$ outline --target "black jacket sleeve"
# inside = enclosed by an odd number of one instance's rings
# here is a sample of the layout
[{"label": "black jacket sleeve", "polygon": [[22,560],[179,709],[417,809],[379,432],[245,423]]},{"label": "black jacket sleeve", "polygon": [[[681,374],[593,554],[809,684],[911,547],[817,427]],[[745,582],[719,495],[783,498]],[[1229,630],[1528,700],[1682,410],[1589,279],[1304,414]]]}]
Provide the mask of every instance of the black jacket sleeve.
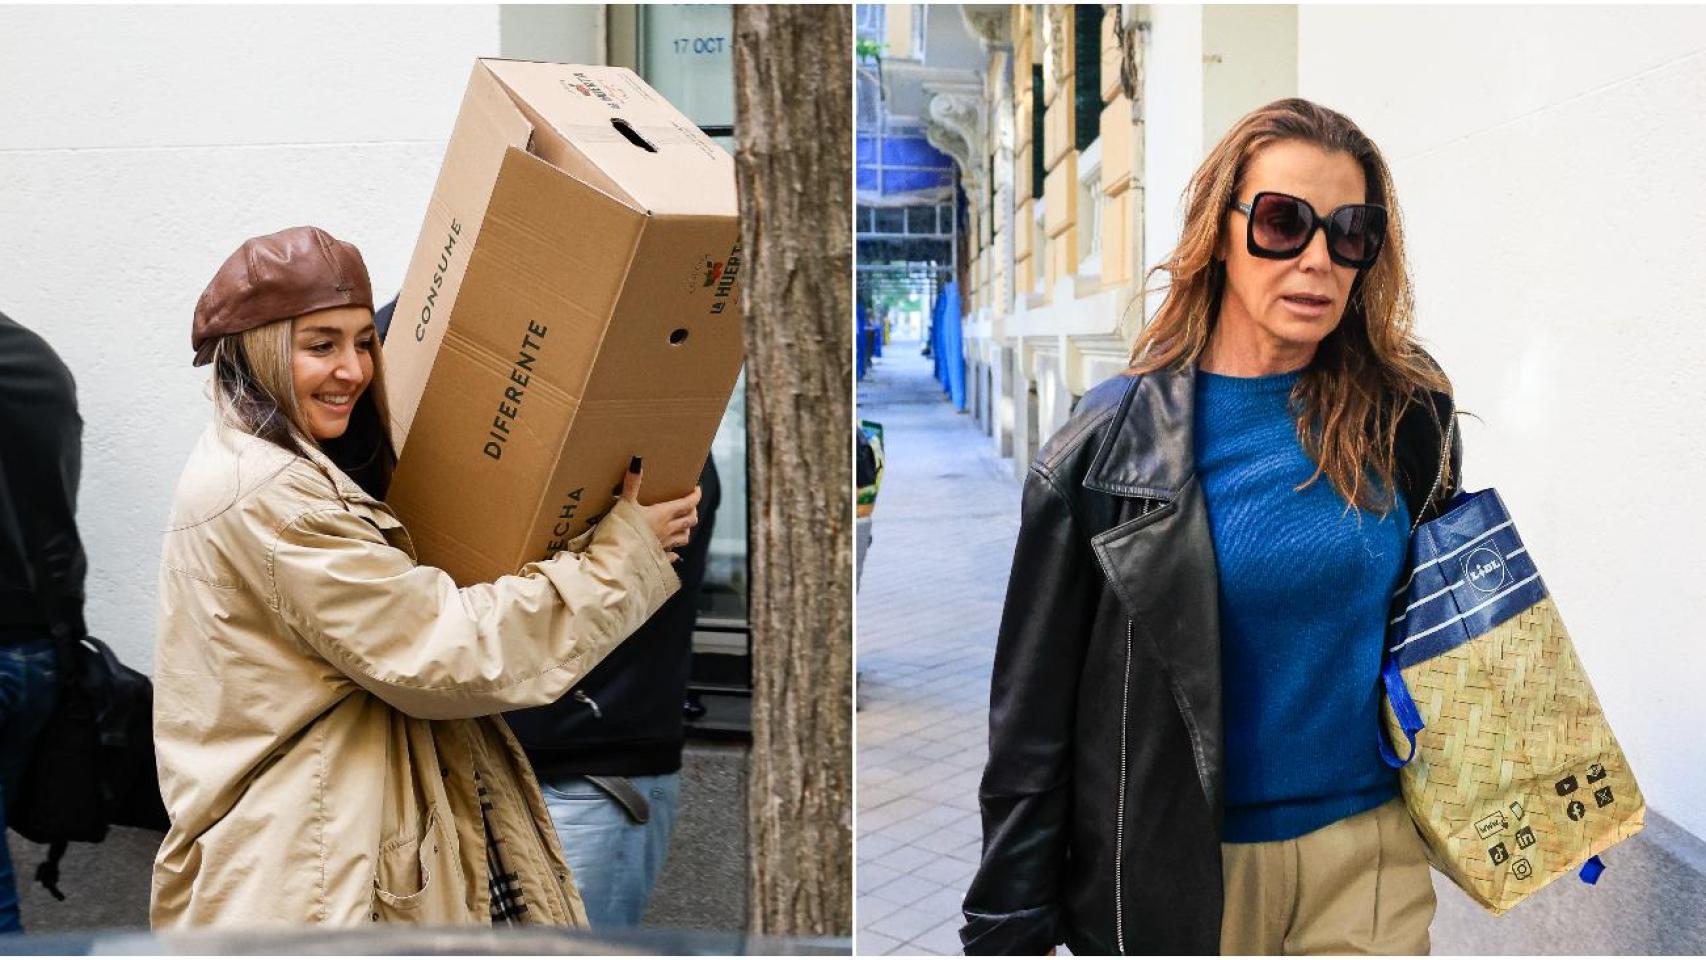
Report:
[{"label": "black jacket sleeve", "polygon": [[84,590],[87,562],[74,519],[80,474],[82,421],[77,411],[74,380],[65,365],[41,338],[0,314],[0,502],[0,508],[10,512],[19,543],[21,568],[30,582],[6,585],[16,590],[33,593],[43,617],[56,636],[79,641],[86,633],[83,616]]},{"label": "black jacket sleeve", "polygon": [[967,954],[1040,954],[1061,941],[1059,893],[1066,864],[1072,796],[1072,755],[1078,685],[1101,582],[1089,545],[1075,520],[1060,478],[1034,465],[1024,487],[1021,523],[998,641],[992,680],[988,761],[980,788],[983,834],[982,858],[963,905],[966,922],[960,933]]},{"label": "black jacket sleeve", "polygon": [[[1461,490],[1463,452],[1462,438],[1452,397],[1441,393],[1431,393],[1425,400],[1411,403],[1401,418],[1396,439],[1395,459],[1400,485],[1415,522],[1426,522],[1439,516]],[[1450,437],[1450,451],[1447,455],[1442,446],[1447,433]],[[1435,480],[1440,480],[1439,489],[1434,489]]]}]

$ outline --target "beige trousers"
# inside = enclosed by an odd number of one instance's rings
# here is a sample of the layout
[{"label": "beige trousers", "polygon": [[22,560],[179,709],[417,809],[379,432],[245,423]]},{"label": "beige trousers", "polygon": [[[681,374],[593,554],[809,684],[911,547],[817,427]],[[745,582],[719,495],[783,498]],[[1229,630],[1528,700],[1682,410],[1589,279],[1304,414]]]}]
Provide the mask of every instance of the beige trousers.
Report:
[{"label": "beige trousers", "polygon": [[1400,798],[1292,840],[1223,845],[1225,905],[1220,950],[1225,955],[1314,955],[1318,954],[1427,955],[1430,948],[1428,931],[1436,906],[1425,846]]}]

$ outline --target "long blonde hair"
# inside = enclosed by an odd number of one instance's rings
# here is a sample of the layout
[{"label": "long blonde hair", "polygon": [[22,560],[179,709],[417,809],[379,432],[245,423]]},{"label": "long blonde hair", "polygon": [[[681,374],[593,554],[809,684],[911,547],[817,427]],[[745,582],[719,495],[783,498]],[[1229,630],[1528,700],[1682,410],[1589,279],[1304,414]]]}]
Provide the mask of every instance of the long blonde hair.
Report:
[{"label": "long blonde hair", "polygon": [[376,338],[372,348],[372,377],[351,415],[350,425],[342,437],[322,442],[315,440],[297,401],[292,367],[294,319],[283,319],[219,339],[214,348],[212,384],[216,413],[224,423],[273,443],[300,456],[307,456],[309,446],[320,450],[371,495],[383,500],[396,459],[388,434],[389,414],[383,371],[382,349]]},{"label": "long blonde hair", "polygon": [[[1427,403],[1427,390],[1450,394],[1450,383],[1413,337],[1413,291],[1405,251],[1402,221],[1388,166],[1375,144],[1346,116],[1304,99],[1277,100],[1245,116],[1227,133],[1197,168],[1184,195],[1185,223],[1179,244],[1145,279],[1165,270],[1169,278],[1161,308],[1134,344],[1131,363],[1135,373],[1197,365],[1211,340],[1226,282],[1225,265],[1215,255],[1229,226],[1228,208],[1237,195],[1249,160],[1260,150],[1282,140],[1300,141],[1350,156],[1360,165],[1367,183],[1367,202],[1382,204],[1389,211],[1385,244],[1376,263],[1356,277],[1341,323],[1321,343],[1293,391],[1299,440],[1317,468],[1304,487],[1324,475],[1350,506],[1381,511],[1393,504],[1397,427],[1406,408],[1413,402]],[[1379,483],[1368,483],[1370,470]]]}]

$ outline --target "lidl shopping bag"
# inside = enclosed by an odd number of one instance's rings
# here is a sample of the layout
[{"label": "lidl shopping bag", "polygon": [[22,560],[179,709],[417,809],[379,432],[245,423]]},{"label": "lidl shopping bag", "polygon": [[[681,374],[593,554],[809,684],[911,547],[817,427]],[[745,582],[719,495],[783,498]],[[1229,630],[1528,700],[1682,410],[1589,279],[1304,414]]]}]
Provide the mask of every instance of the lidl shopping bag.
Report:
[{"label": "lidl shopping bag", "polygon": [[1383,738],[1381,752],[1400,772],[1405,803],[1430,847],[1430,859],[1475,900],[1497,916],[1560,876],[1582,869],[1583,880],[1594,881],[1600,865],[1596,854],[1641,830],[1645,809],[1643,797],[1587,679],[1552,600],[1498,493],[1487,490],[1460,496],[1444,515],[1417,528],[1411,542],[1411,575],[1395,600],[1384,671],[1387,734],[1407,758],[1402,761]]}]

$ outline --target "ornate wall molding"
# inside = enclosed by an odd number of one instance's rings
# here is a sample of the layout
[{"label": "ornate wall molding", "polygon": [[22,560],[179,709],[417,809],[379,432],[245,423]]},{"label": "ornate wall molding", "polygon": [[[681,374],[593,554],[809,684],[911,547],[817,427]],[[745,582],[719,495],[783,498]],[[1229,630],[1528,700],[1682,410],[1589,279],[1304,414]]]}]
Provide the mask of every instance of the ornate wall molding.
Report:
[{"label": "ornate wall molding", "polygon": [[1143,98],[1142,93],[1146,46],[1151,26],[1147,5],[1121,5],[1115,6],[1115,37],[1120,49],[1120,91],[1132,102],[1133,123],[1142,123]]},{"label": "ornate wall molding", "polygon": [[962,17],[970,32],[982,42],[986,49],[993,46],[1011,45],[1012,39],[1012,5],[961,5]]},{"label": "ornate wall molding", "polygon": [[1070,70],[1072,65],[1065,61],[1067,39],[1072,27],[1069,19],[1073,14],[1073,6],[1061,4],[1049,4],[1043,7],[1046,18],[1042,26],[1045,40],[1043,54],[1044,82],[1046,88],[1057,91],[1063,86],[1065,74]]},{"label": "ornate wall molding", "polygon": [[945,89],[936,92],[929,102],[926,140],[954,160],[960,170],[962,184],[970,198],[981,198],[987,177],[983,160],[985,129],[984,119],[985,105],[981,89],[974,87],[964,90]]}]

